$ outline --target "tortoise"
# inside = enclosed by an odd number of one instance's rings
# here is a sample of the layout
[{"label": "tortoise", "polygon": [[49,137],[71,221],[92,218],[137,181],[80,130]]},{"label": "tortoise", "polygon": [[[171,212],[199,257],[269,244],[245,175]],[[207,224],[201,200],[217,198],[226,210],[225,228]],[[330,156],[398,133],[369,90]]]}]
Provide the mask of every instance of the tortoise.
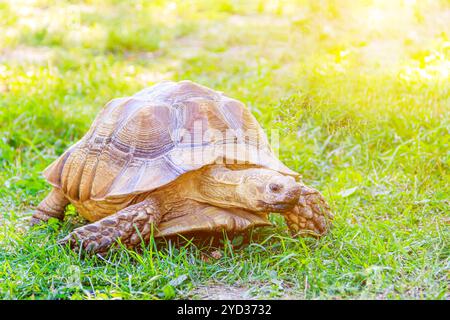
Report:
[{"label": "tortoise", "polygon": [[59,242],[84,251],[103,254],[119,241],[131,249],[153,237],[163,237],[187,234],[224,232],[239,233],[254,227],[271,225],[268,219],[268,213],[282,213],[292,234],[320,236],[328,231],[333,216],[321,193],[303,183],[299,174],[291,170],[276,158],[260,125],[244,104],[221,93],[190,81],[164,81],[141,91],[130,97],[113,99],[105,105],[84,137],[65,152],[45,170],[43,176],[54,187],[33,212],[31,226],[52,218],[63,219],[66,205],[72,204],[80,215],[91,222],[74,230]]}]

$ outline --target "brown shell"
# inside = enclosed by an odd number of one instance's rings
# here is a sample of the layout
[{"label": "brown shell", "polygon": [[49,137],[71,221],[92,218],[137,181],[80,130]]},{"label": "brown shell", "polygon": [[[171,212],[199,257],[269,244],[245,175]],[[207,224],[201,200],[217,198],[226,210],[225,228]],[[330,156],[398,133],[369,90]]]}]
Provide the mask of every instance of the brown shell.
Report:
[{"label": "brown shell", "polygon": [[[273,169],[285,174],[298,175],[285,166],[273,155],[262,128],[244,104],[213,90],[189,81],[174,82],[166,81],[145,89],[130,97],[114,99],[105,106],[95,120],[87,134],[45,170],[44,175],[52,185],[61,189],[70,199],[84,201],[89,199],[98,200],[151,191],[167,184],[182,174],[219,161],[248,163]],[[207,129],[223,133],[230,129],[235,133],[234,137],[204,134]],[[246,150],[246,153],[235,152],[233,155],[226,151],[231,147],[238,150]],[[192,142],[187,135],[181,133],[188,133],[193,137],[201,137],[199,141]],[[253,134],[245,136],[243,132],[250,129]],[[241,155],[254,156],[249,161]],[[197,158],[201,151],[202,158]]]}]

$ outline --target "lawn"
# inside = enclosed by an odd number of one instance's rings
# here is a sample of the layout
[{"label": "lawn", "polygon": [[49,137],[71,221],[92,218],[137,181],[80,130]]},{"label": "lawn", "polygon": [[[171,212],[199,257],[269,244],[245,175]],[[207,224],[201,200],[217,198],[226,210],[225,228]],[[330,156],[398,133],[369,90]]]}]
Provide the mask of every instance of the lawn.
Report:
[{"label": "lawn", "polygon": [[[425,1],[306,1],[120,1],[116,0],[80,1],[9,1],[0,4],[0,299],[157,299],[219,297],[326,299],[449,299],[450,98],[450,1]],[[335,213],[334,228],[323,239],[291,238],[280,216],[271,216],[274,226],[256,230],[249,245],[239,245],[240,238],[232,240],[223,239],[220,248],[163,241],[149,243],[140,254],[122,248],[105,257],[81,257],[55,243],[81,222],[71,206],[65,223],[55,222],[30,230],[28,224],[32,210],[51,188],[41,176],[42,170],[85,133],[100,108],[112,98],[132,94],[159,81],[189,79],[225,93],[246,103],[268,134],[276,128],[280,133],[279,157],[286,165],[302,174],[306,183],[322,191]]]}]

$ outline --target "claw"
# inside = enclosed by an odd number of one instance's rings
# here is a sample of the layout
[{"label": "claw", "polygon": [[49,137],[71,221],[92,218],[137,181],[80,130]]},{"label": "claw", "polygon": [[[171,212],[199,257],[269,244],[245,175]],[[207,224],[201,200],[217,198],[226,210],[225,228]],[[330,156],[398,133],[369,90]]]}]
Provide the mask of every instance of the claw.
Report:
[{"label": "claw", "polygon": [[30,221],[30,226],[32,227],[36,225],[38,225],[42,223],[44,223],[44,221],[40,219],[33,217],[32,217]]},{"label": "claw", "polygon": [[69,245],[72,249],[75,242],[69,235],[67,236],[62,239],[58,241],[57,242],[58,245],[65,246]]}]

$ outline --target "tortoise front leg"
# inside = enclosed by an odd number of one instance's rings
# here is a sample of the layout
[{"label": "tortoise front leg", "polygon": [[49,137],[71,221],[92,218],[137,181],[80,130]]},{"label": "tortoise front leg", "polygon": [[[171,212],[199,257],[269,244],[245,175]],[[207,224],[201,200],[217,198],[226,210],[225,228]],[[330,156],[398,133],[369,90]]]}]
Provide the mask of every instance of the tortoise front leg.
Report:
[{"label": "tortoise front leg", "polygon": [[64,218],[64,212],[65,208],[69,203],[69,201],[59,189],[53,188],[52,190],[37,207],[32,216],[30,223],[32,226],[40,223],[48,221],[51,217],[61,220]]},{"label": "tortoise front leg", "polygon": [[139,203],[126,208],[112,215],[106,217],[98,221],[76,229],[58,243],[62,244],[69,244],[72,249],[77,249],[81,248],[90,253],[98,253],[103,254],[120,239],[121,243],[130,248],[136,247],[141,241],[141,236],[144,241],[148,241],[151,234],[152,226],[157,226],[162,217],[156,202],[151,199],[147,199]]},{"label": "tortoise front leg", "polygon": [[330,229],[333,216],[327,203],[319,191],[301,184],[301,194],[297,205],[290,211],[282,214],[284,217],[289,228],[294,235],[311,235],[317,237],[324,235]]}]

